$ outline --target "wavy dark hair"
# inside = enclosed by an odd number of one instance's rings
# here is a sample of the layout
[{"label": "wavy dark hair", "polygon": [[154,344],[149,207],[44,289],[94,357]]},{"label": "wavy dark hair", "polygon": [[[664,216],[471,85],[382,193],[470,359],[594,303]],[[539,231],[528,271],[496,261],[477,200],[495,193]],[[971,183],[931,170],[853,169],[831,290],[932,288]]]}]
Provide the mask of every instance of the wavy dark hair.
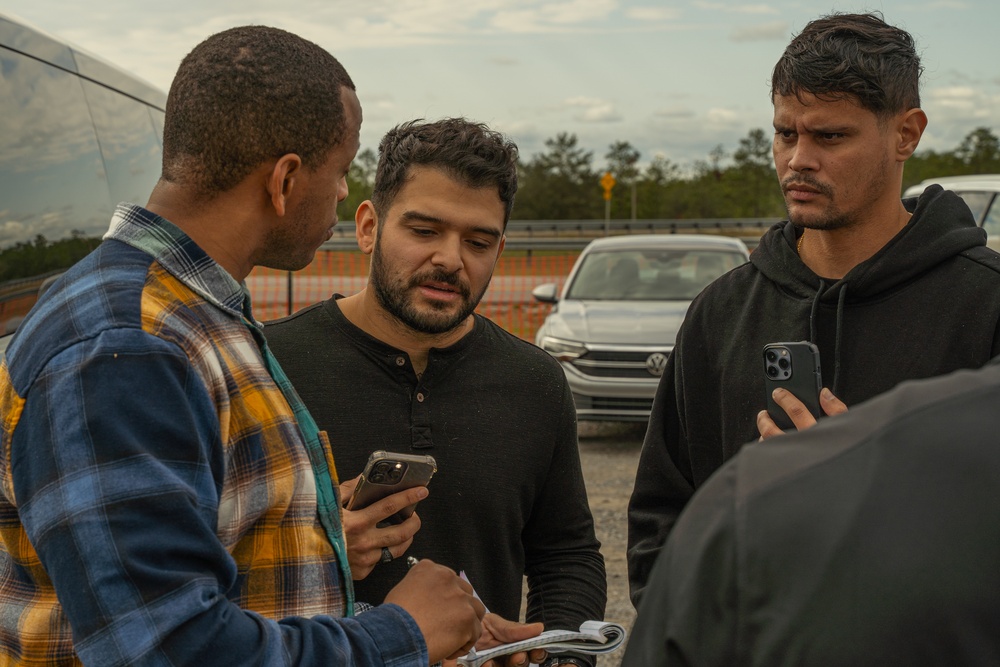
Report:
[{"label": "wavy dark hair", "polygon": [[499,197],[505,208],[504,226],[509,219],[518,185],[517,178],[518,150],[516,144],[501,133],[490,129],[484,124],[461,118],[450,118],[432,122],[419,119],[398,125],[385,134],[379,145],[379,157],[371,200],[377,213],[383,215],[405,183],[412,165],[436,166],[470,187],[497,187]]},{"label": "wavy dark hair", "polygon": [[347,117],[341,98],[342,88],[356,89],[344,67],[325,49],[292,33],[268,26],[243,26],[216,33],[195,47],[181,62],[168,94],[163,139],[163,180],[189,186],[207,197],[232,189],[262,163],[290,153],[298,154],[307,168],[318,168],[343,139]]},{"label": "wavy dark hair", "polygon": [[923,70],[912,36],[905,31],[887,24],[880,13],[853,14],[835,13],[812,21],[792,40],[775,66],[772,74],[771,97],[809,93],[821,99],[832,100],[850,98],[883,120],[900,113],[920,106],[919,80]]}]

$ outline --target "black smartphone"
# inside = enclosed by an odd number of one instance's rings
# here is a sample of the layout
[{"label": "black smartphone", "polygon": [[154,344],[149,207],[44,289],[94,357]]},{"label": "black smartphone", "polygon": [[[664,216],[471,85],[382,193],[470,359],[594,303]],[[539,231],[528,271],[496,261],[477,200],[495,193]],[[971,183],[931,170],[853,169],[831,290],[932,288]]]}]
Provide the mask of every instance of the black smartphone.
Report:
[{"label": "black smartphone", "polygon": [[[379,450],[372,453],[366,464],[361,477],[346,507],[349,510],[361,509],[394,493],[418,486],[427,486],[437,469],[435,458],[429,455],[410,455]],[[406,520],[415,511],[415,504],[404,508],[380,523],[397,524]]]},{"label": "black smartphone", "polygon": [[819,401],[822,382],[819,350],[813,343],[806,341],[788,342],[770,343],[763,348],[764,376],[768,412],[777,426],[783,430],[794,430],[795,426],[783,409],[774,402],[772,395],[775,388],[782,387],[797,397],[818,420],[823,414]]}]

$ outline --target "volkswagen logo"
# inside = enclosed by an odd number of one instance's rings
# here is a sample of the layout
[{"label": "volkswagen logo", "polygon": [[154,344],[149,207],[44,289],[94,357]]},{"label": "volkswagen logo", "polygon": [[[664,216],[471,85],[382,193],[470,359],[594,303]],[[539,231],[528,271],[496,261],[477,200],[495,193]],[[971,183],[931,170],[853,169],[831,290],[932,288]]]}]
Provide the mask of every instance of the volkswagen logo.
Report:
[{"label": "volkswagen logo", "polygon": [[658,377],[662,375],[667,363],[667,357],[664,353],[657,352],[650,355],[646,360],[646,368],[651,375]]}]

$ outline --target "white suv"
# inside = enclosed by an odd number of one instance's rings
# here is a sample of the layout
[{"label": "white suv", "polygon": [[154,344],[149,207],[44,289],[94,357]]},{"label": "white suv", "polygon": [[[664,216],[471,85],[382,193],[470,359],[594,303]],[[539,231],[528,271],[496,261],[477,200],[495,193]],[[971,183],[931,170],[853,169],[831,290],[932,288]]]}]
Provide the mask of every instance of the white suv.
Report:
[{"label": "white suv", "polygon": [[678,331],[691,302],[708,283],[749,260],[747,246],[739,239],[710,235],[638,234],[606,237],[593,240],[582,250],[561,291],[556,283],[541,284],[533,289],[534,299],[554,305],[536,335],[535,343],[560,361],[572,391],[579,421],[648,421],[655,394]]},{"label": "white suv", "polygon": [[965,200],[978,224],[987,232],[989,246],[1000,251],[1000,173],[991,175],[977,175],[955,176],[927,179],[907,189],[904,193],[905,198],[919,196],[928,185],[939,184],[944,188],[955,192]]}]

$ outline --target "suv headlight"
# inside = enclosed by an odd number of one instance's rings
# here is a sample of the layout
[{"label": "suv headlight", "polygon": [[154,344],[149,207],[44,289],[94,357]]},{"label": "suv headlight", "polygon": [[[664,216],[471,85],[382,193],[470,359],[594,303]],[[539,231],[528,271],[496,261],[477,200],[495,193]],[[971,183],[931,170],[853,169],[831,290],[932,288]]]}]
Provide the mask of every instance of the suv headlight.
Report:
[{"label": "suv headlight", "polygon": [[570,362],[581,356],[587,352],[586,346],[578,342],[548,336],[544,336],[540,342],[540,347],[561,361]]}]

